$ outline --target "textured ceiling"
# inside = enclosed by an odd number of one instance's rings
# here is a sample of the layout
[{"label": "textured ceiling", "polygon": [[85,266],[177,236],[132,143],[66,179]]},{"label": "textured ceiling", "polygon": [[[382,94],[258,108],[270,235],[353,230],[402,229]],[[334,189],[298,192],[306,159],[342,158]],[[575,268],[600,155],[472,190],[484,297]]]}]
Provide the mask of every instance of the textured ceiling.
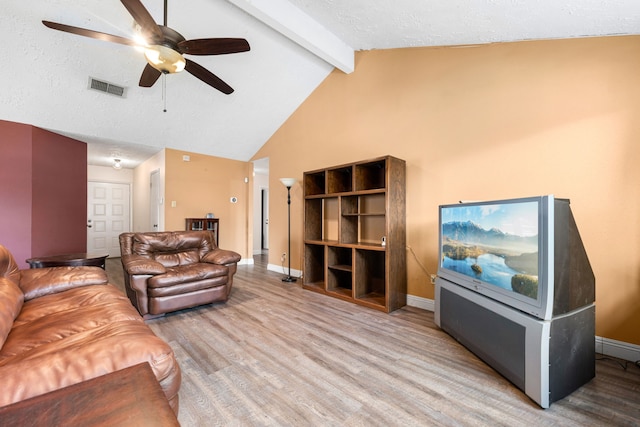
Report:
[{"label": "textured ceiling", "polygon": [[411,0],[288,0],[293,4],[316,19],[355,50],[365,50],[410,47],[478,44],[513,41],[640,33],[640,2],[636,0]]},{"label": "textured ceiling", "polygon": [[[51,30],[40,23],[44,19],[127,37],[134,33],[133,20],[119,1],[78,0],[1,0],[0,26],[5,64],[0,70],[0,119],[30,124],[57,132],[89,143],[90,164],[108,164],[115,153],[122,157],[124,166],[131,167],[165,147],[247,161],[333,69],[317,52],[279,28],[279,22],[267,22],[246,12],[256,1],[247,0],[192,0],[187,3],[170,0],[168,24],[188,39],[211,37],[242,37],[249,41],[252,51],[240,54],[190,58],[212,71],[235,89],[233,95],[223,95],[185,72],[161,78],[151,89],[137,86],[145,61],[141,53],[130,47],[108,43]],[[271,0],[260,7],[279,10],[278,18],[300,19],[290,11],[296,8],[354,50],[382,49],[403,47],[459,45],[523,40],[640,33],[640,3],[636,0],[446,0]],[[89,76],[128,88],[125,96],[121,98],[87,89]],[[162,0],[142,0],[157,22],[162,22]]]},{"label": "textured ceiling", "polygon": [[[131,144],[130,152],[145,155],[166,147],[247,161],[331,71],[331,66],[224,0],[191,0],[188,8],[180,1],[170,1],[168,24],[188,39],[211,37],[241,37],[249,40],[251,51],[238,54],[191,58],[220,77],[236,90],[232,95],[224,95],[185,72],[165,77],[166,87],[163,91],[163,77],[151,88],[138,88],[139,78],[146,63],[142,54],[133,48],[52,30],[40,23],[43,19],[128,37],[133,35],[133,20],[119,1],[21,0],[2,0],[0,25],[5,55],[10,55],[8,66],[0,67],[0,119],[26,123],[89,142],[90,164],[109,164],[109,158],[98,159],[95,154],[108,156],[114,148],[119,152]],[[127,88],[125,98],[88,90],[89,76]],[[157,22],[162,22],[162,0],[143,0]],[[133,160],[123,155],[123,166],[128,167],[136,165]]]}]

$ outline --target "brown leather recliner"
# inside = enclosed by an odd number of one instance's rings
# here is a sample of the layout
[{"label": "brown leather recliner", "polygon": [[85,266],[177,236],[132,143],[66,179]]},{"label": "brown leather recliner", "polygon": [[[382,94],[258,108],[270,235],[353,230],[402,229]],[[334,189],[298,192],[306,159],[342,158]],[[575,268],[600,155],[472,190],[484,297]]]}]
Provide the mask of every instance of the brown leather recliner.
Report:
[{"label": "brown leather recliner", "polygon": [[218,248],[215,243],[214,234],[210,231],[175,231],[170,232],[124,233],[119,236],[126,292],[132,303],[145,318],[151,318],[170,312],[214,302],[226,301],[229,296],[240,255],[235,252]]}]

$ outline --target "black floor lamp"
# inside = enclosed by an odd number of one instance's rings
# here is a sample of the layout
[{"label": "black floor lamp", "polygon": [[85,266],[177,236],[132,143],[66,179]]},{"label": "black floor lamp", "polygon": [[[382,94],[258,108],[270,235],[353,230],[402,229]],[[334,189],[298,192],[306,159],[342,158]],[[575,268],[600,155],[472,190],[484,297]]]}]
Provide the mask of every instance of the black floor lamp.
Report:
[{"label": "black floor lamp", "polygon": [[294,178],[281,178],[280,180],[287,189],[288,218],[288,250],[287,254],[288,262],[288,275],[282,278],[282,282],[296,282],[296,278],[291,276],[291,212],[290,208],[291,202],[290,191],[291,187],[298,181]]}]

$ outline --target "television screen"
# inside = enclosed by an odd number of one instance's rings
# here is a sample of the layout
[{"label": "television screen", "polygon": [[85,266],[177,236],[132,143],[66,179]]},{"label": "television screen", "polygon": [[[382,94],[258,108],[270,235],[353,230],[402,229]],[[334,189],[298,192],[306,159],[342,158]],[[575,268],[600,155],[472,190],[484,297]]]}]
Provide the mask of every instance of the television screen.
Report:
[{"label": "television screen", "polygon": [[538,316],[545,316],[541,311],[546,303],[549,266],[549,234],[550,196],[440,206],[440,256],[439,275],[497,300]]}]

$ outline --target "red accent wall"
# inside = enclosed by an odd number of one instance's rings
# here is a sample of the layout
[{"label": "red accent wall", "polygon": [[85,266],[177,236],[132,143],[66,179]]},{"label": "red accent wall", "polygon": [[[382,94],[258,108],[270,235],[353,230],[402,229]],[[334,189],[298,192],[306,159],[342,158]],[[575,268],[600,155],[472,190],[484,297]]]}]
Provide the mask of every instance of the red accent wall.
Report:
[{"label": "red accent wall", "polygon": [[12,122],[0,121],[0,243],[9,249],[20,266],[24,266],[24,261],[31,256],[31,210],[32,189],[31,185],[32,161],[31,127]]},{"label": "red accent wall", "polygon": [[21,268],[28,268],[26,261],[29,257],[86,251],[87,173],[87,151],[85,143],[28,125],[0,121],[0,157],[4,166],[0,169],[0,242],[10,250]]},{"label": "red accent wall", "polygon": [[32,219],[31,248],[33,256],[42,256],[86,251],[87,229],[87,151],[86,144],[51,132],[33,127],[33,137],[32,208]]}]

